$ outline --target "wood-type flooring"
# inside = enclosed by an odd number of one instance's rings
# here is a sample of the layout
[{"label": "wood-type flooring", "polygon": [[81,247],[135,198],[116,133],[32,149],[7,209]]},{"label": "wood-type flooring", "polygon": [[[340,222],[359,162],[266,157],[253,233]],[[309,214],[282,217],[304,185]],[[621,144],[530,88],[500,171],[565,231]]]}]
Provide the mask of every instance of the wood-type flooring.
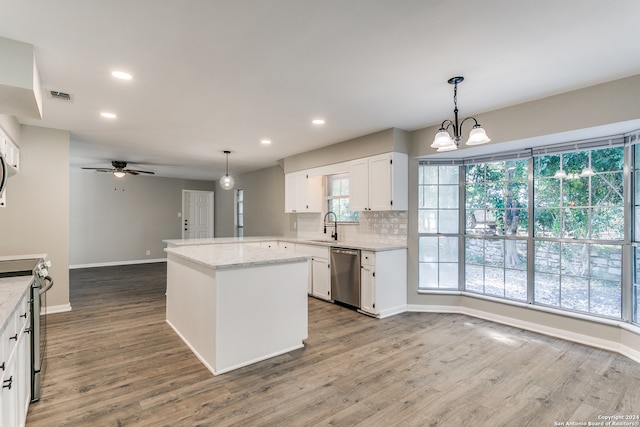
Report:
[{"label": "wood-type flooring", "polygon": [[554,426],[603,421],[602,417],[621,416],[639,425],[640,405],[640,364],[617,354],[462,315],[419,313],[406,313],[381,320],[371,318],[344,307],[309,298],[309,337],[302,349],[215,377],[205,368],[165,322],[165,292],[166,263],[71,270],[70,289],[71,312],[48,315],[48,347],[41,401],[31,405],[26,426],[317,426]]}]

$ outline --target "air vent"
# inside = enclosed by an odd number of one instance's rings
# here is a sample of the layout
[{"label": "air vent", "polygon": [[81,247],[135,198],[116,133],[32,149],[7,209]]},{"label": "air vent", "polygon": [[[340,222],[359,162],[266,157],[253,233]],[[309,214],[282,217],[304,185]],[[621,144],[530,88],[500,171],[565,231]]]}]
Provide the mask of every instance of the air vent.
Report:
[{"label": "air vent", "polygon": [[71,94],[59,91],[51,90],[49,92],[52,99],[55,99],[63,101],[71,102],[72,98]]}]

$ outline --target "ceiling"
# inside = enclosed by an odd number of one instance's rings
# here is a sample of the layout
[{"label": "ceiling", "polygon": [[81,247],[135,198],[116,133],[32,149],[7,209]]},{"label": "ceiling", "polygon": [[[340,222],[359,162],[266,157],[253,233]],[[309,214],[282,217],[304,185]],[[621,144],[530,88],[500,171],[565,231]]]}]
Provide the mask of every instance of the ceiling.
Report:
[{"label": "ceiling", "polygon": [[[71,103],[43,97],[43,120],[19,118],[22,123],[71,131],[71,168],[108,166],[111,160],[126,160],[133,168],[153,170],[160,176],[216,180],[225,172],[225,150],[230,150],[229,168],[232,175],[272,166],[285,157],[392,127],[413,130],[433,125],[453,115],[452,89],[446,79],[459,74],[465,77],[457,95],[461,116],[468,116],[640,73],[640,44],[638,38],[640,3],[636,0],[540,0],[534,1],[492,0],[473,2],[466,0],[232,0],[169,1],[145,0],[76,1],[67,0],[0,0],[0,36],[34,45],[43,88],[72,94]],[[134,75],[131,81],[115,80],[110,73],[121,69]],[[115,112],[117,119],[104,119],[98,114],[103,111]],[[312,125],[314,118],[326,119],[324,126]],[[273,142],[267,146],[259,141],[266,138]]]}]

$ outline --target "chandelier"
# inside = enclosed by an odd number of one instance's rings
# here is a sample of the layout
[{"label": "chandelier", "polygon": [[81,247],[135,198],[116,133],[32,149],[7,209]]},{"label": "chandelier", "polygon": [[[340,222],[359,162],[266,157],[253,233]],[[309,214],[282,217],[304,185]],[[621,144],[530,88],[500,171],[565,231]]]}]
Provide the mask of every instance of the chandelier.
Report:
[{"label": "chandelier", "polygon": [[[457,85],[465,79],[461,76],[449,78],[448,83],[454,85],[454,121],[448,119],[443,121],[431,147],[436,148],[438,152],[449,151],[458,149],[460,141],[462,140],[462,134],[461,129],[463,124],[468,120],[474,120],[474,125],[470,132],[466,145],[479,145],[487,143],[490,141],[484,129],[480,126],[475,118],[469,117],[459,121],[458,117],[457,96]],[[453,132],[453,137],[450,133],[451,129]]]}]

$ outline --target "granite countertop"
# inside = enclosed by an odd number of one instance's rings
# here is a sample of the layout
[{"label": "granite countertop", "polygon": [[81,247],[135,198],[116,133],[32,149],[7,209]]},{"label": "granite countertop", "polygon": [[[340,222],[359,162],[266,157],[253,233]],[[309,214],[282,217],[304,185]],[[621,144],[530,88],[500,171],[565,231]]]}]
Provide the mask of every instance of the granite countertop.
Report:
[{"label": "granite countertop", "polygon": [[329,247],[333,246],[372,251],[379,251],[403,249],[407,248],[406,243],[398,242],[384,242],[380,241],[376,242],[368,241],[337,241],[321,239],[301,238],[296,238],[280,236],[255,236],[253,237],[238,237],[216,238],[190,239],[175,239],[163,240],[164,243],[180,247],[184,246],[205,245],[225,244],[232,243],[246,243],[268,241],[274,241],[274,240],[294,243],[316,245]]},{"label": "granite countertop", "polygon": [[165,248],[166,253],[191,261],[212,269],[233,268],[258,265],[305,261],[311,258],[311,257],[284,251],[270,249],[266,249],[237,243],[235,244],[230,243],[225,245],[209,244],[204,244],[171,248]]},{"label": "granite countertop", "polygon": [[33,276],[21,276],[19,277],[0,278],[0,330],[4,329],[10,316],[20,299],[29,288],[33,279]]}]

